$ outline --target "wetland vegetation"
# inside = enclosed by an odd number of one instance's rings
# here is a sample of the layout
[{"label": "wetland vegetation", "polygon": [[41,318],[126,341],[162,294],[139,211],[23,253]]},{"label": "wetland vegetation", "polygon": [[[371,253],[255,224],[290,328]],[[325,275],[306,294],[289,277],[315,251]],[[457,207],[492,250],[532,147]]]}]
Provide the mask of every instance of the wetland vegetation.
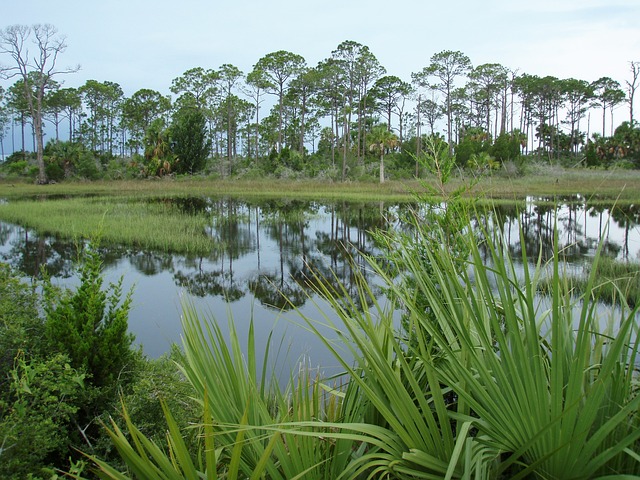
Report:
[{"label": "wetland vegetation", "polygon": [[[640,130],[632,112],[640,65],[632,61],[627,91],[607,76],[591,82],[514,72],[499,64],[473,65],[463,52],[441,51],[408,82],[388,74],[367,46],[347,40],[314,68],[294,52],[274,51],[259,59],[247,75],[229,63],[215,70],[196,67],[170,82],[175,99],[145,88],[127,98],[117,82],[89,80],[80,88],[60,88],[55,63],[65,41],[35,42],[50,68],[35,71],[18,40],[57,39],[54,27],[11,26],[1,31],[0,44],[16,63],[18,82],[0,90],[0,255],[0,305],[0,476],[7,479],[102,478],[437,479],[628,478],[640,476],[640,397],[638,389],[638,257]],[[136,345],[133,335],[144,336],[171,314],[166,300],[179,289],[186,291],[175,341],[152,357]],[[277,321],[284,314],[296,314],[293,347],[310,335],[340,369],[334,374],[288,346]],[[147,288],[145,322],[137,322],[131,276]],[[630,118],[615,128],[606,115],[628,100]],[[591,111],[602,113],[602,134],[582,131]],[[5,134],[12,124],[22,143],[4,156]],[[241,314],[208,316],[213,298],[225,313],[242,304]],[[266,93],[278,97],[270,110],[260,110]],[[45,145],[46,121],[56,128]],[[281,358],[293,355],[283,372]]]},{"label": "wetland vegetation", "polygon": [[[377,185],[330,185],[324,201],[302,200],[313,184],[306,182],[237,184],[234,188],[198,178],[37,186],[4,184],[0,218],[20,225],[7,258],[26,268],[29,248],[54,271],[57,264],[67,276],[76,268],[71,260],[60,261],[63,250],[46,233],[78,239],[67,247],[71,257],[84,236],[102,231],[99,260],[103,270],[129,256],[155,276],[170,265],[175,285],[193,293],[182,312],[182,351],[172,348],[155,360],[134,354],[117,382],[125,405],[120,413],[116,398],[92,384],[85,364],[71,362],[68,350],[48,361],[52,343],[28,333],[60,317],[33,318],[5,303],[11,321],[4,326],[7,356],[21,360],[5,367],[11,374],[3,399],[12,415],[3,417],[2,437],[16,447],[10,465],[14,472],[25,472],[65,452],[66,441],[52,433],[63,432],[90,457],[76,457],[67,469],[77,478],[90,478],[92,470],[109,479],[212,472],[225,479],[264,474],[269,478],[292,478],[301,473],[312,478],[357,478],[378,472],[401,478],[410,475],[458,478],[473,473],[483,478],[545,476],[564,479],[567,455],[585,459],[582,472],[637,472],[636,359],[637,315],[626,287],[614,284],[620,275],[606,265],[627,264],[625,277],[637,279],[635,231],[639,222],[634,201],[587,206],[590,187],[583,185],[583,195],[541,197],[556,182],[540,184],[540,196],[483,205],[472,195],[434,177],[428,182],[384,186],[391,191],[386,200]],[[296,357],[283,377],[274,359],[283,347],[280,330],[260,319],[260,307],[248,318],[234,317],[227,326],[222,313],[208,318],[200,300],[217,296],[231,306],[248,293],[272,310],[296,312],[326,351],[342,367],[339,377]],[[617,397],[603,400],[600,370],[566,368],[553,353],[566,347],[567,363],[600,364]],[[64,390],[66,410],[48,427],[39,424],[54,406],[38,403],[38,396]],[[588,274],[578,292],[562,273],[561,262],[578,260]],[[32,291],[4,269],[7,298],[31,298]],[[96,284],[122,292],[124,285],[100,283],[95,275],[82,281],[75,296],[100,295]],[[38,444],[16,443],[20,422],[38,433]],[[566,453],[586,427],[596,438],[584,450]],[[247,254],[256,262],[260,275],[242,280]],[[520,410],[507,409],[515,395],[533,399]],[[617,308],[594,308],[610,289]],[[485,393],[493,381],[489,371],[498,372],[501,395]],[[163,238],[163,223],[179,233],[173,245]],[[108,432],[84,413],[88,407],[109,426]],[[588,336],[565,330],[579,318]],[[460,377],[462,370],[471,368],[484,373],[476,378]],[[463,336],[470,330],[491,332],[487,338]],[[547,401],[536,393],[541,385],[553,392]],[[540,365],[529,365],[532,350],[542,355]],[[288,194],[272,199],[268,193],[277,186]],[[271,248],[274,256],[248,246],[255,243]],[[357,193],[340,198],[339,191],[352,186]],[[541,317],[540,306],[549,301],[554,307]],[[314,229],[330,217],[330,231]],[[53,384],[45,374],[59,371],[59,381]],[[132,450],[126,439],[137,439],[141,447]],[[36,252],[57,252],[50,261]],[[119,235],[133,224],[131,239]],[[31,244],[14,243],[19,236],[30,238]],[[558,386],[584,384],[585,391]],[[509,411],[509,419],[501,422],[498,413]],[[472,235],[450,235],[456,231],[477,232]],[[168,427],[170,443],[161,448]],[[209,242],[200,247],[193,235]],[[165,296],[155,279],[156,295]],[[121,456],[105,447],[112,442]],[[517,197],[519,186],[505,195]],[[508,380],[523,377],[523,386]],[[348,256],[336,263],[336,252]],[[586,418],[580,426],[570,418]],[[458,316],[472,323],[456,324]],[[470,300],[452,308],[462,297]],[[113,241],[121,247],[105,248]]]}]

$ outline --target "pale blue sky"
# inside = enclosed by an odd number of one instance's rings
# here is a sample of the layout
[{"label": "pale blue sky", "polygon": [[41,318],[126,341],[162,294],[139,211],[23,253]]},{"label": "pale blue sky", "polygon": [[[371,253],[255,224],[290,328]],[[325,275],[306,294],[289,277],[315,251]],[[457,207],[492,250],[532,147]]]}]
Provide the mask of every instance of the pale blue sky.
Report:
[{"label": "pale blue sky", "polygon": [[344,40],[354,40],[367,45],[390,73],[410,81],[410,74],[427,66],[431,55],[443,50],[459,50],[468,55],[474,65],[494,62],[531,74],[581,78],[590,81],[606,75],[622,82],[628,78],[628,61],[640,59],[640,3],[636,0],[542,0],[519,2],[505,0],[436,2],[412,0],[381,1],[373,0],[305,2],[300,0],[238,0],[232,1],[176,0],[73,0],[53,2],[49,0],[3,1],[0,10],[0,28],[13,24],[52,23],[67,37],[68,48],[61,60],[62,65],[81,64],[81,72],[66,78],[66,85],[78,86],[88,79],[118,82],[128,96],[143,86],[167,93],[171,80],[192,67],[217,68],[224,63],[232,63],[247,73],[259,58],[267,53],[282,49],[301,54],[311,66],[325,58]]},{"label": "pale blue sky", "polygon": [[[610,76],[621,83],[630,78],[629,61],[640,61],[640,2],[636,0],[538,0],[534,1],[488,0],[482,1],[372,0],[305,2],[301,0],[238,0],[222,2],[218,0],[71,0],[54,2],[50,0],[2,0],[0,8],[0,29],[12,24],[52,23],[67,39],[68,48],[59,61],[61,66],[82,65],[78,73],[64,77],[65,86],[79,87],[89,79],[119,83],[128,97],[140,88],[151,88],[168,95],[172,79],[191,67],[215,68],[230,62],[247,74],[261,56],[277,50],[288,50],[302,55],[310,66],[326,58],[343,40],[353,40],[368,46],[389,73],[410,82],[410,75],[428,65],[432,55],[443,50],[458,50],[469,56],[473,64],[498,63],[522,73],[571,77],[592,81],[602,76]],[[616,123],[626,119],[628,108],[623,105],[616,112]],[[11,60],[0,57],[0,64]]]}]

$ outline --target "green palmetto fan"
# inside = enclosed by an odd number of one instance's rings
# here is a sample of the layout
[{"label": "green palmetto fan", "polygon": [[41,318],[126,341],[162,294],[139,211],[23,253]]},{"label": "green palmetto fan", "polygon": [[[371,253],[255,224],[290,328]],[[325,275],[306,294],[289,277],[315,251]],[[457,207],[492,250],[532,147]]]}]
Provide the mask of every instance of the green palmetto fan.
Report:
[{"label": "green palmetto fan", "polygon": [[[280,392],[276,377],[267,377],[269,348],[261,360],[256,357],[252,323],[245,348],[239,339],[233,321],[229,322],[229,340],[214,319],[202,319],[188,303],[183,309],[183,322],[185,362],[180,368],[194,388],[203,408],[202,441],[197,452],[190,451],[182,438],[184,426],[177,426],[168,409],[164,408],[167,425],[167,446],[161,447],[143,435],[133,424],[123,406],[124,416],[127,432],[121,431],[113,420],[108,433],[127,467],[128,472],[120,472],[100,459],[90,456],[97,474],[106,479],[153,478],[206,478],[335,479],[342,475],[362,439],[361,435],[333,433],[337,420],[348,421],[352,413],[343,406],[341,392],[320,384],[310,370],[302,370],[296,379],[292,374],[289,386]],[[358,405],[349,405],[352,411],[358,413]]]},{"label": "green palmetto fan", "polygon": [[[161,448],[143,436],[125,415],[128,435],[112,424],[110,435],[130,471],[124,474],[92,457],[101,478],[134,478],[403,479],[466,479],[537,478],[543,479],[640,478],[640,401],[637,378],[638,344],[637,309],[609,310],[610,318],[601,318],[595,273],[579,297],[562,274],[559,249],[549,265],[531,264],[524,249],[520,267],[493,234],[465,235],[467,262],[454,257],[449,250],[451,233],[417,224],[411,237],[392,234],[380,237],[393,260],[412,281],[399,281],[386,273],[381,263],[369,262],[387,289],[388,306],[380,304],[364,278],[356,278],[358,294],[352,299],[346,287],[318,277],[312,283],[324,300],[318,318],[306,318],[307,324],[345,367],[345,388],[334,388],[305,369],[282,390],[267,372],[269,349],[261,359],[256,354],[252,325],[244,349],[231,320],[226,338],[216,321],[202,318],[188,304],[184,308],[183,323],[185,359],[182,371],[194,387],[203,410],[202,441],[198,451],[190,453],[181,438],[181,430],[166,409],[167,447]],[[319,322],[332,327],[337,340],[322,336]],[[549,269],[551,278],[544,293],[538,293],[538,285]],[[336,341],[347,347],[348,357],[336,345]],[[396,321],[399,308],[407,321]]]},{"label": "green palmetto fan", "polygon": [[[460,270],[446,250],[447,241],[431,242],[423,256],[415,255],[416,248],[406,244],[394,250],[414,281],[415,290],[406,289],[406,284],[388,282],[393,293],[409,313],[411,324],[417,333],[419,346],[408,349],[407,355],[421,355],[422,336],[437,346],[443,357],[436,365],[438,379],[469,407],[468,417],[475,429],[474,440],[501,454],[494,475],[513,478],[578,479],[620,474],[639,475],[638,449],[640,436],[639,398],[637,388],[638,330],[636,309],[611,310],[609,318],[600,318],[595,274],[591,276],[583,293],[576,298],[561,271],[557,242],[552,265],[531,267],[525,250],[522,257],[523,272],[519,275],[516,264],[503,247],[486,232],[481,232],[482,241],[469,237],[470,259],[466,268]],[[547,267],[551,268],[551,281],[547,299],[537,294],[537,285]],[[452,412],[452,418],[461,419],[459,412]],[[425,263],[431,267],[425,275]],[[425,316],[425,304],[430,314]]]}]

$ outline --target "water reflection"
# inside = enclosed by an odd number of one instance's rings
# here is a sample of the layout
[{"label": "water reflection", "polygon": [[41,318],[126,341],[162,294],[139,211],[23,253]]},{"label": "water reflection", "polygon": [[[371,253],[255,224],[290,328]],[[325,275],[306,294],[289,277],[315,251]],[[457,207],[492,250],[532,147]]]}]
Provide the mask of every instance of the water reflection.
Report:
[{"label": "water reflection", "polygon": [[[374,256],[378,254],[371,232],[378,229],[406,229],[402,213],[416,205],[405,204],[337,202],[333,203],[287,200],[247,201],[225,198],[153,199],[177,204],[187,214],[208,215],[211,219],[207,232],[221,247],[204,256],[178,255],[137,250],[121,246],[105,246],[101,249],[108,281],[112,281],[124,274],[126,286],[135,286],[134,303],[130,321],[132,330],[149,355],[156,356],[166,351],[171,342],[180,342],[180,292],[188,292],[196,307],[223,319],[229,310],[239,322],[253,316],[266,337],[278,317],[293,306],[313,312],[319,300],[313,294],[313,284],[319,282],[348,296],[357,296],[356,272],[362,275],[377,293],[383,295],[362,255]],[[557,223],[560,246],[567,262],[579,268],[593,254],[602,240],[606,254],[622,259],[637,260],[640,249],[640,209],[636,206],[608,208],[587,206],[580,198],[569,198],[556,205],[545,199],[529,199],[524,208],[500,205],[480,214],[476,221],[490,232],[502,232],[513,257],[519,259],[523,248],[547,261],[553,253],[554,231]],[[0,223],[0,261],[7,262],[27,276],[37,276],[43,266],[55,280],[72,282],[73,262],[77,250],[74,242],[38,235],[29,229]],[[296,344],[293,355],[302,356],[314,350],[314,360],[326,366],[328,358],[318,358],[311,336],[306,340],[297,329],[291,342]],[[519,243],[519,227],[523,231],[525,243]]]}]

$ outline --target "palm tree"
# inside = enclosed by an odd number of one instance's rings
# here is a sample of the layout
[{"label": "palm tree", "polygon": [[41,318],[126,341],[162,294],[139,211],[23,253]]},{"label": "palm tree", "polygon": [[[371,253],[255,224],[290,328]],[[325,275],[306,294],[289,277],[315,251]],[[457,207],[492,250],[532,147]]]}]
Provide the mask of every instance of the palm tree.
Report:
[{"label": "palm tree", "polygon": [[384,156],[388,151],[397,147],[399,143],[398,137],[383,125],[380,125],[373,127],[369,135],[370,146],[369,147],[370,152],[377,152],[380,156],[380,183],[384,183],[385,178],[384,169]]}]

